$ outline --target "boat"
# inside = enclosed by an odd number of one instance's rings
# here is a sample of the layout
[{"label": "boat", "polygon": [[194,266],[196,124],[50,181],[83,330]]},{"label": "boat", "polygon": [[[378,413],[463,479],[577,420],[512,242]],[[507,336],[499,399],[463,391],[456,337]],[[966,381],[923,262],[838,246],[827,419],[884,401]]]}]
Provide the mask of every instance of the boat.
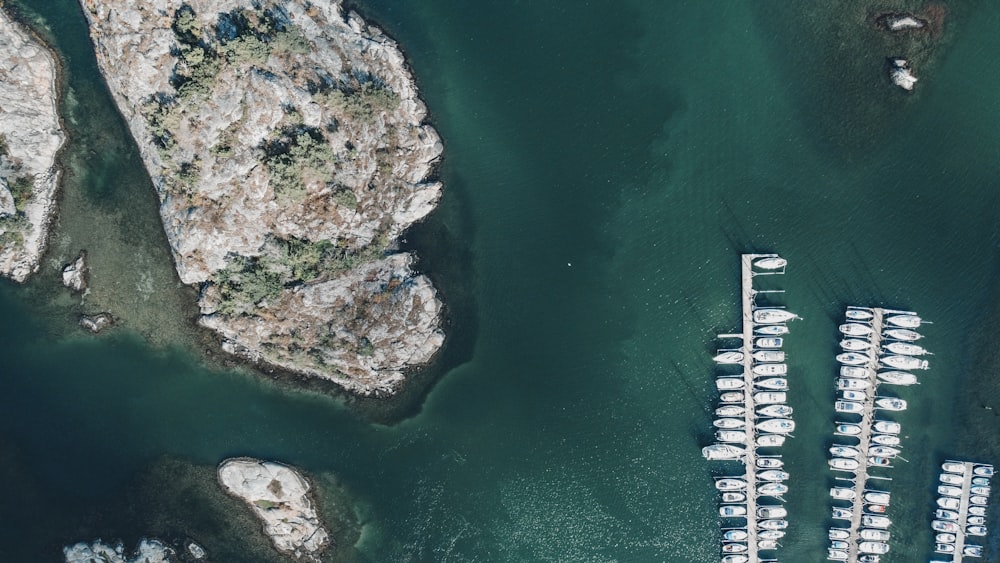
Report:
[{"label": "boat", "polygon": [[943,544],[937,543],[939,544],[935,544],[935,552],[940,553],[945,553],[947,554],[954,553],[955,549],[955,546],[951,544]]},{"label": "boat", "polygon": [[738,491],[746,489],[747,483],[742,479],[731,477],[717,479],[715,485],[718,491]]},{"label": "boat", "polygon": [[868,450],[868,455],[872,456],[889,457],[889,458],[894,457],[900,454],[902,450],[889,446],[871,446]]},{"label": "boat", "polygon": [[849,322],[839,326],[840,332],[848,336],[867,336],[875,332],[871,326],[864,324]]},{"label": "boat", "polygon": [[903,342],[890,342],[884,346],[885,349],[894,354],[913,356],[917,356],[929,354],[930,352],[922,347],[914,344]]},{"label": "boat", "polygon": [[850,509],[839,507],[832,507],[831,517],[835,519],[839,519],[850,520],[852,517],[852,512]]},{"label": "boat", "polygon": [[784,268],[787,264],[787,260],[776,256],[772,257],[769,257],[756,260],[753,265],[758,268],[767,270],[771,270]]},{"label": "boat", "polygon": [[832,487],[829,494],[833,498],[837,500],[851,500],[856,497],[856,493],[853,489],[841,487]]},{"label": "boat", "polygon": [[785,392],[777,391],[761,391],[753,394],[753,399],[758,405],[781,404],[785,403],[787,398]]},{"label": "boat", "polygon": [[881,445],[894,446],[900,444],[900,439],[897,435],[881,434],[876,434],[871,437],[871,442]]},{"label": "boat", "polygon": [[845,314],[846,319],[864,321],[873,319],[874,315],[873,313],[867,310],[859,309],[848,309]]},{"label": "boat", "polygon": [[936,488],[939,495],[954,497],[958,497],[962,496],[962,488],[949,485],[940,485]]},{"label": "boat", "polygon": [[714,356],[714,361],[721,364],[738,364],[742,362],[744,358],[744,353],[737,351],[725,351]]},{"label": "boat", "polygon": [[762,362],[783,362],[785,359],[785,352],[778,350],[760,350],[753,352],[752,356],[755,361]]},{"label": "boat", "polygon": [[779,545],[776,540],[758,540],[757,545],[759,550],[773,550],[777,549]]},{"label": "boat", "polygon": [[971,481],[972,485],[985,486],[989,486],[990,482],[989,478],[983,477],[973,477]]},{"label": "boat", "polygon": [[780,458],[772,457],[758,457],[756,460],[756,465],[758,468],[771,469],[779,469],[783,467],[783,462]]},{"label": "boat", "polygon": [[864,401],[868,398],[865,392],[854,390],[841,390],[841,397],[843,400],[856,401]]},{"label": "boat", "polygon": [[758,538],[762,539],[775,540],[783,538],[787,534],[781,530],[760,530],[757,534]]},{"label": "boat", "polygon": [[940,508],[935,511],[935,517],[942,520],[957,521],[960,516],[958,512],[953,510],[941,509]]},{"label": "boat", "polygon": [[745,419],[731,418],[719,418],[721,419],[716,419],[713,423],[715,427],[723,429],[737,429],[742,428],[746,425]]},{"label": "boat", "polygon": [[733,390],[742,388],[745,384],[744,380],[740,377],[719,377],[716,381],[717,389],[722,390]]},{"label": "boat", "polygon": [[868,350],[872,345],[867,341],[859,339],[845,339],[840,342],[840,345],[844,350],[858,352]]},{"label": "boat", "polygon": [[754,343],[756,348],[767,349],[777,349],[782,347],[783,343],[783,338],[779,337],[764,337],[760,338],[756,338]]},{"label": "boat", "polygon": [[745,544],[741,543],[725,543],[722,547],[723,553],[741,553],[746,552],[748,548]]},{"label": "boat", "polygon": [[774,376],[785,375],[787,372],[787,365],[782,363],[773,363],[771,364],[761,364],[755,365],[752,369],[752,373],[759,376]]},{"label": "boat", "polygon": [[887,510],[887,506],[878,504],[869,504],[865,505],[864,509],[867,513],[878,514],[884,514]]},{"label": "boat", "polygon": [[936,500],[939,507],[951,510],[959,510],[961,506],[961,503],[959,499],[954,497],[943,497]]},{"label": "boat", "polygon": [[973,495],[969,499],[969,503],[975,505],[986,506],[988,503],[988,497],[984,496]]},{"label": "boat", "polygon": [[767,406],[756,409],[756,414],[763,417],[782,418],[786,418],[791,416],[793,412],[793,408],[787,405],[777,404]]},{"label": "boat", "polygon": [[783,483],[769,483],[758,486],[757,490],[757,494],[761,496],[778,496],[788,492],[788,486]]},{"label": "boat", "polygon": [[958,537],[955,534],[945,533],[940,533],[935,535],[935,541],[938,543],[954,543]]},{"label": "boat", "polygon": [[788,387],[787,379],[783,378],[768,378],[760,380],[754,382],[754,386],[758,388],[772,390],[786,390]]},{"label": "boat", "polygon": [[760,506],[757,510],[757,515],[759,518],[766,519],[783,518],[787,515],[787,511],[783,506],[777,505],[779,506]]},{"label": "boat", "polygon": [[879,504],[884,505],[890,505],[890,493],[881,491],[869,491],[864,493],[864,500],[867,502]]},{"label": "boat", "polygon": [[860,553],[881,554],[886,554],[890,549],[887,543],[881,542],[863,541],[858,544],[858,550]]},{"label": "boat", "polygon": [[859,531],[859,535],[863,540],[874,541],[888,541],[890,538],[890,532],[882,529],[874,529],[864,528]]},{"label": "boat", "polygon": [[783,445],[786,438],[784,435],[768,434],[758,435],[756,442],[758,447],[779,447]]},{"label": "boat", "polygon": [[856,460],[847,458],[841,458],[833,458],[828,461],[830,467],[835,470],[848,471],[856,471],[860,466],[860,462]]},{"label": "boat", "polygon": [[930,363],[926,360],[922,360],[911,356],[893,355],[881,357],[881,362],[886,366],[902,370],[923,369],[928,369]]},{"label": "boat", "polygon": [[982,546],[974,545],[965,545],[963,552],[963,556],[970,557],[982,557],[983,550]]},{"label": "boat", "polygon": [[747,531],[742,529],[732,529],[727,531],[723,533],[723,539],[729,541],[744,541],[748,539],[749,535]]},{"label": "boat", "polygon": [[840,371],[840,376],[851,378],[869,378],[872,372],[867,368],[856,366],[841,366]]},{"label": "boat", "polygon": [[723,503],[730,504],[742,503],[746,501],[746,494],[739,492],[725,491],[727,492],[722,492],[722,499]]},{"label": "boat", "polygon": [[986,486],[973,486],[969,488],[972,495],[979,495],[988,496],[990,493],[990,487]]},{"label": "boat", "polygon": [[758,527],[762,529],[769,530],[779,530],[787,528],[788,524],[787,520],[779,519],[770,519],[758,522]]},{"label": "boat", "polygon": [[784,325],[762,325],[764,326],[759,326],[754,329],[754,334],[769,336],[780,336],[788,333],[789,331],[788,327]]},{"label": "boat", "polygon": [[838,378],[837,383],[837,390],[861,390],[869,388],[872,384],[866,379],[842,378]]},{"label": "boat", "polygon": [[828,549],[828,559],[838,561],[846,561],[848,558],[848,552],[845,550]]},{"label": "boat", "polygon": [[784,309],[768,308],[757,309],[753,313],[753,321],[758,324],[778,324],[787,322],[799,317],[791,312]]},{"label": "boat", "polygon": [[750,560],[747,556],[740,554],[730,554],[725,556],[721,558],[721,563],[746,563]]},{"label": "boat", "polygon": [[974,475],[980,476],[991,477],[993,474],[993,466],[989,465],[979,465],[974,467],[973,471]]},{"label": "boat", "polygon": [[744,393],[741,391],[731,391],[729,392],[724,392],[720,394],[720,402],[725,403],[744,403]]},{"label": "boat", "polygon": [[862,525],[870,528],[887,529],[891,524],[891,520],[887,517],[878,515],[862,514]]},{"label": "boat", "polygon": [[737,517],[746,516],[747,512],[746,506],[742,505],[724,505],[719,507],[719,515],[723,517]]},{"label": "boat", "polygon": [[833,457],[854,458],[858,458],[860,454],[859,450],[853,447],[840,445],[836,445],[828,449]]},{"label": "boat", "polygon": [[891,466],[891,458],[879,457],[868,457],[868,464],[872,466],[878,466],[887,467]]},{"label": "boat", "polygon": [[716,432],[716,439],[722,442],[734,443],[741,444],[746,442],[747,434],[745,431],[739,430],[720,430]]},{"label": "boat", "polygon": [[888,371],[875,374],[879,379],[888,384],[899,385],[911,385],[919,383],[916,376],[910,373],[902,371]]},{"label": "boat", "polygon": [[885,330],[884,334],[888,337],[896,340],[912,342],[921,339],[922,335],[914,331],[906,329],[895,328]]},{"label": "boat", "polygon": [[901,430],[901,426],[898,422],[878,420],[873,425],[874,430],[880,433],[889,434],[898,434]]},{"label": "boat", "polygon": [[894,315],[886,318],[886,322],[890,325],[901,328],[910,329],[914,329],[919,327],[922,321],[921,317],[914,315]]},{"label": "boat", "polygon": [[842,364],[858,366],[866,364],[870,359],[867,355],[851,352],[838,354],[835,359]]},{"label": "boat", "polygon": [[[975,516],[969,515],[971,516],[967,516],[967,524],[974,525],[985,525],[985,519],[984,515],[973,515]],[[986,508],[980,506],[978,507],[969,507],[972,508]]]},{"label": "boat", "polygon": [[745,413],[745,408],[741,406],[735,405],[728,405],[717,408],[715,411],[716,416],[726,417],[730,417],[743,416]]},{"label": "boat", "polygon": [[897,398],[886,397],[884,398],[876,399],[875,403],[877,407],[885,410],[896,411],[901,411],[907,409],[907,403],[905,400]]},{"label": "boat", "polygon": [[860,434],[862,430],[860,426],[855,424],[842,423],[836,425],[835,430],[837,434],[852,436],[855,436]]},{"label": "boat", "polygon": [[953,462],[944,462],[941,467],[943,471],[951,473],[961,474],[965,474],[965,466],[963,463]]},{"label": "boat", "polygon": [[849,401],[843,401],[839,400],[835,402],[835,411],[842,413],[853,413],[860,414],[864,412],[864,405],[861,403]]},{"label": "boat", "polygon": [[941,520],[934,520],[931,524],[932,529],[937,532],[957,533],[960,530],[958,525],[954,522]]},{"label": "boat", "polygon": [[769,419],[758,423],[757,426],[757,431],[775,434],[787,434],[793,432],[795,428],[795,422],[789,419]]},{"label": "boat", "polygon": [[845,529],[834,528],[829,530],[828,535],[829,540],[846,540],[850,538],[850,531]]},{"label": "boat", "polygon": [[778,470],[768,470],[757,473],[757,478],[762,481],[773,482],[779,482],[788,480],[790,475],[786,472]]},{"label": "boat", "polygon": [[986,514],[986,507],[982,506],[969,506],[968,511],[971,516],[968,518],[977,517],[984,517]]},{"label": "boat", "polygon": [[987,529],[983,526],[976,525],[966,527],[966,534],[973,536],[981,537],[987,535]]}]

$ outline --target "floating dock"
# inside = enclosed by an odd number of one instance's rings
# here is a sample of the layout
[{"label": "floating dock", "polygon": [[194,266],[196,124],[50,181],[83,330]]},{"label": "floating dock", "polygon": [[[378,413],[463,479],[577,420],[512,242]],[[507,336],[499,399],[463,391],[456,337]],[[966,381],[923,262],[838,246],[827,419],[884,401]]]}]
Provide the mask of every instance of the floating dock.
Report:
[{"label": "floating dock", "polygon": [[[986,537],[985,516],[990,487],[989,482],[993,472],[993,465],[965,461],[947,460],[942,465],[943,472],[940,476],[938,510],[951,510],[957,513],[957,518],[940,518],[941,513],[936,512],[932,528],[939,539],[944,535],[950,534],[954,536],[954,542],[937,541],[935,551],[948,557],[947,562],[960,563],[966,558],[981,558],[983,546],[969,543],[969,531],[973,532],[973,537]],[[960,488],[960,494],[944,494],[943,486]],[[971,506],[981,506],[982,516],[969,515]],[[947,525],[953,523],[954,529],[936,529]],[[986,491],[987,495],[975,495],[973,489],[977,492]],[[970,518],[974,518],[976,523],[970,522]],[[977,502],[972,502],[974,496]]]},{"label": "floating dock", "polygon": [[[732,561],[736,563],[763,563],[777,561],[772,558],[762,558],[759,552],[774,551],[787,523],[784,517],[763,517],[757,512],[761,508],[759,497],[772,497],[781,502],[783,491],[761,494],[759,487],[771,483],[773,490],[783,485],[783,479],[762,482],[758,474],[771,468],[781,472],[780,456],[759,454],[758,448],[778,446],[762,446],[759,441],[758,426],[764,419],[776,420],[756,414],[759,406],[754,396],[759,392],[766,392],[770,389],[758,387],[763,376],[754,373],[754,367],[760,365],[780,366],[786,370],[784,362],[759,362],[754,357],[755,339],[763,336],[755,334],[755,328],[761,324],[755,322],[754,313],[757,309],[755,298],[760,291],[754,288],[754,277],[784,273],[784,260],[774,254],[742,254],[741,259],[741,288],[742,332],[718,335],[720,339],[741,339],[741,347],[727,349],[742,354],[738,364],[742,369],[742,401],[738,403],[743,409],[743,430],[746,434],[745,453],[740,460],[744,465],[743,475],[739,477],[746,483],[745,500],[741,504],[745,509],[746,528],[734,528],[746,532],[746,539],[738,541],[726,539],[723,544],[723,561]],[[769,459],[775,467],[762,468],[757,464],[760,459]],[[761,267],[761,260],[766,260],[765,264],[780,264],[776,267]],[[772,374],[777,378],[785,378],[785,372]],[[769,326],[784,326],[783,322],[773,322]],[[778,507],[777,502],[771,502],[766,507]],[[767,404],[784,404],[784,400]],[[784,441],[772,435],[771,440]],[[788,424],[792,425],[790,417],[779,420],[788,420]],[[780,342],[773,350],[777,354]],[[738,374],[731,374],[733,379],[738,378]],[[781,308],[767,307],[776,311]],[[788,431],[777,435],[786,436]],[[764,538],[759,537],[761,533],[766,533]]]}]

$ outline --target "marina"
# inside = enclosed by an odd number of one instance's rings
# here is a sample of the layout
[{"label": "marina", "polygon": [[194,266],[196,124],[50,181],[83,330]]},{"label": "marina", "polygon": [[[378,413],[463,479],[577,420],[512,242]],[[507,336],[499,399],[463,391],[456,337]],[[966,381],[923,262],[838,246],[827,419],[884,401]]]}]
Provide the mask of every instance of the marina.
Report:
[{"label": "marina", "polygon": [[937,506],[931,526],[935,536],[935,553],[946,555],[948,559],[936,559],[930,563],[960,563],[966,558],[981,558],[985,547],[971,542],[977,537],[982,538],[986,536],[985,517],[990,489],[990,479],[993,473],[993,465],[965,461],[947,460],[942,465],[942,471],[939,478]]},{"label": "marina", "polygon": [[876,308],[849,307],[845,314],[846,322],[838,327],[843,336],[840,347],[845,351],[835,357],[839,364],[836,386],[839,394],[835,404],[835,411],[845,418],[856,419],[836,422],[834,435],[839,439],[830,449],[829,465],[834,474],[836,484],[829,492],[833,500],[832,517],[845,523],[830,529],[829,536],[828,560],[876,563],[884,553],[888,553],[891,521],[886,514],[890,505],[890,493],[881,489],[880,482],[892,481],[889,477],[869,474],[872,468],[891,468],[894,460],[900,457],[899,423],[886,419],[886,413],[906,410],[906,400],[878,395],[879,384],[908,385],[917,383],[916,377],[908,372],[898,371],[904,365],[914,369],[927,369],[928,361],[897,353],[901,351],[927,353],[922,347],[900,347],[893,332],[905,325],[910,333],[921,324],[920,318],[913,312]]},{"label": "marina", "polygon": [[788,473],[782,470],[781,455],[759,451],[780,447],[793,430],[792,409],[786,405],[787,373],[782,335],[788,334],[787,322],[798,318],[795,314],[777,306],[757,307],[756,298],[759,293],[774,293],[779,291],[754,289],[754,277],[784,274],[787,261],[774,254],[743,254],[741,258],[741,286],[742,332],[718,335],[720,339],[740,339],[740,348],[719,350],[714,359],[722,368],[740,366],[741,374],[724,374],[716,379],[721,398],[714,427],[740,429],[716,432],[717,443],[703,448],[703,456],[709,460],[737,460],[743,463],[743,475],[718,478],[715,486],[722,494],[721,517],[742,519],[746,524],[723,529],[722,563],[750,563],[775,562],[775,558],[762,558],[761,553],[777,549],[788,525],[782,495],[788,491]]}]

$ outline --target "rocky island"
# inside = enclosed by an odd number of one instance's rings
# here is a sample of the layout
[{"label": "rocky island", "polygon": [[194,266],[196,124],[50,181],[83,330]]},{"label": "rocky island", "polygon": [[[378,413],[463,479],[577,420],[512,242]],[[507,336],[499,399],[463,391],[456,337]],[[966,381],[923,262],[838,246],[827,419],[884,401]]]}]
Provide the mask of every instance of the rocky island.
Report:
[{"label": "rocky island", "polygon": [[25,281],[31,273],[37,271],[55,209],[55,198],[59,174],[55,164],[56,156],[65,139],[57,112],[57,65],[50,51],[0,8],[0,274],[19,282]]},{"label": "rocky island", "polygon": [[321,522],[310,498],[310,484],[297,472],[286,465],[247,458],[239,458],[223,461],[218,468],[218,480],[225,490],[245,502],[264,525],[264,531],[278,551],[300,559],[319,561],[319,556],[330,544],[329,535]]},{"label": "rocky island", "polygon": [[136,141],[160,201],[160,213],[181,282],[199,287],[200,324],[219,333],[225,350],[291,372],[330,380],[357,394],[378,395],[395,392],[409,368],[429,362],[443,343],[442,304],[428,278],[411,270],[413,255],[395,251],[400,234],[435,208],[443,187],[430,177],[443,149],[437,133],[424,122],[427,113],[397,44],[353,13],[346,14],[338,1],[167,0],[163,1],[82,0],[101,71]]}]

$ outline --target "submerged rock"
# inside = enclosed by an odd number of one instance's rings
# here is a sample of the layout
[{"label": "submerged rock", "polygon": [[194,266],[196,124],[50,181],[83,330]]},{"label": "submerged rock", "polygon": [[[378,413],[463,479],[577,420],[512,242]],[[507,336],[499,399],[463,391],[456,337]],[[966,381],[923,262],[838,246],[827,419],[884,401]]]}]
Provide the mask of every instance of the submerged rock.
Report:
[{"label": "submerged rock", "polygon": [[276,463],[247,458],[223,460],[218,469],[218,479],[226,491],[245,502],[263,523],[265,532],[279,551],[300,558],[319,561],[319,556],[330,544],[329,535],[321,522],[309,496],[310,484],[304,477],[290,467]]},{"label": "submerged rock", "polygon": [[121,541],[113,546],[106,544],[99,540],[89,543],[82,542],[63,548],[66,563],[171,563],[178,561],[174,550],[156,539],[147,539],[143,538],[140,542],[134,554],[130,557],[125,554],[124,547]]},{"label": "submerged rock", "polygon": [[105,312],[104,312],[93,315],[81,315],[79,321],[79,325],[93,334],[97,334],[105,329],[114,325],[115,320],[112,314]]},{"label": "submerged rock", "polygon": [[907,60],[902,58],[891,58],[889,61],[889,74],[890,78],[894,84],[905,90],[912,91],[918,79],[911,73]]},{"label": "submerged rock", "polygon": [[55,195],[59,175],[55,163],[55,157],[65,138],[61,129],[56,107],[57,97],[57,68],[55,60],[49,50],[11,18],[0,7],[0,274],[19,282],[25,281],[30,274],[38,270],[40,258],[47,240],[48,230],[55,208]]},{"label": "submerged rock", "polygon": [[140,150],[161,202],[160,212],[182,282],[200,287],[201,323],[223,335],[225,349],[302,374],[328,379],[359,394],[392,393],[410,368],[428,362],[442,345],[441,303],[428,279],[411,271],[412,256],[394,252],[399,234],[432,211],[441,195],[441,184],[429,178],[443,147],[434,129],[424,123],[427,112],[396,43],[353,13],[345,14],[339,1],[166,0],[158,3],[123,0],[82,0],[100,68]]},{"label": "submerged rock", "polygon": [[63,267],[62,274],[62,279],[63,285],[75,292],[82,292],[87,289],[88,281],[88,271],[86,259],[86,250],[81,250],[76,260],[70,264]]},{"label": "submerged rock", "polygon": [[910,30],[923,29],[927,27],[928,22],[913,15],[905,13],[887,13],[878,16],[876,20],[878,24],[890,31],[895,32]]}]

